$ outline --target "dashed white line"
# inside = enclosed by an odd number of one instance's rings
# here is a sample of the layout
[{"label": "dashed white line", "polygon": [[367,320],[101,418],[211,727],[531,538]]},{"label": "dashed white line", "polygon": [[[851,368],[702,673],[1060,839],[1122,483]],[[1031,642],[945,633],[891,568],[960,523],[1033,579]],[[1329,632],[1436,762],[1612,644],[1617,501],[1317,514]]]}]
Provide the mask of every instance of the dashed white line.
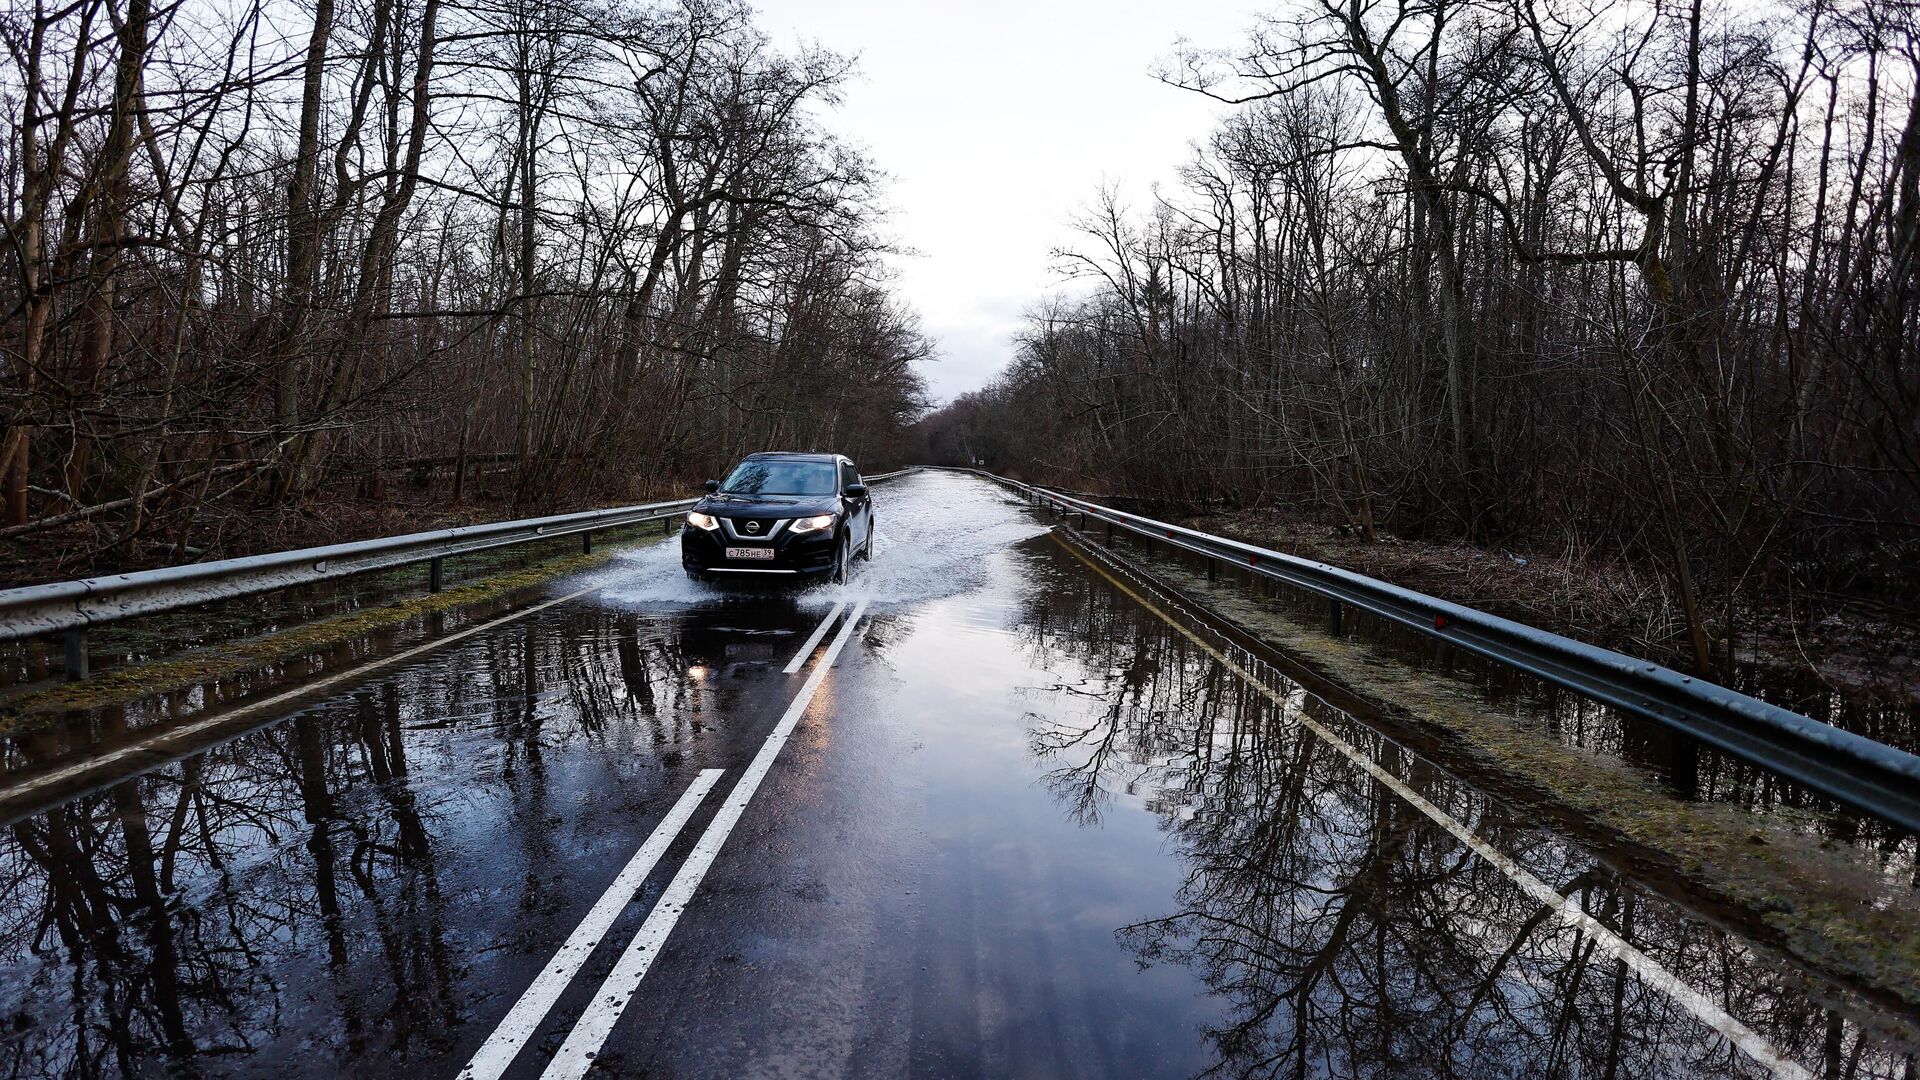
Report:
[{"label": "dashed white line", "polygon": [[496,1080],[504,1073],[619,916],[725,770],[709,769],[703,770],[664,817],[497,1026],[460,1075],[461,1080]]},{"label": "dashed white line", "polygon": [[584,1076],[731,832],[866,611],[869,602],[861,601],[853,610],[795,698],[714,817],[681,868],[660,896],[651,912],[542,1075],[545,1080],[563,1080]]},{"label": "dashed white line", "polygon": [[838,617],[846,609],[846,600],[835,604],[827,616],[816,628],[806,640],[800,649],[783,670],[786,675],[798,672]]}]

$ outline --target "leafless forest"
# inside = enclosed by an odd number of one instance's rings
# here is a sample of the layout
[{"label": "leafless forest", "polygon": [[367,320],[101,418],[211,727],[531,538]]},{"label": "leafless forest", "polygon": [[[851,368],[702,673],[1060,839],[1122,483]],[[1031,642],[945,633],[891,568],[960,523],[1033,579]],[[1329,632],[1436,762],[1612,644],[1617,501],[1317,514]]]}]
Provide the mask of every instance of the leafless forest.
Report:
[{"label": "leafless forest", "polygon": [[1091,286],[1033,310],[1015,361],[997,384],[938,413],[921,427],[930,455],[1191,506],[1286,506],[1358,532],[1581,546],[1661,567],[1703,653],[1702,625],[1740,593],[1870,589],[1897,603],[1913,588],[1920,501],[1920,370],[1914,349],[1920,265],[1920,49],[1913,7],[1885,2],[1730,3],[1681,0],[1291,0],[1231,50],[1176,52],[1159,73],[1168,84],[1237,103],[1201,143],[1178,184],[1141,207],[1099,195],[1061,264]]},{"label": "leafless forest", "polygon": [[62,572],[191,558],[339,531],[338,510],[405,496],[453,505],[484,498],[518,511],[637,496],[696,479],[740,452],[774,446],[839,448],[877,465],[897,453],[898,432],[925,408],[912,363],[928,351],[913,316],[889,292],[874,167],[821,126],[850,62],[826,51],[777,52],[734,0],[15,0],[0,13],[5,247],[0,253],[4,508],[0,531],[12,564]]}]

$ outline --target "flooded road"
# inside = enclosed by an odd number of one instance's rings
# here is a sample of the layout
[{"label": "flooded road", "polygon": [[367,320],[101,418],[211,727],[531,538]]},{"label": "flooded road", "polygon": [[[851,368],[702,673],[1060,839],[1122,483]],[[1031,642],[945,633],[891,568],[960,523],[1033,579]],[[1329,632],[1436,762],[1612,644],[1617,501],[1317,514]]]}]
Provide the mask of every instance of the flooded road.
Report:
[{"label": "flooded road", "polygon": [[0,1055],[5,1075],[788,1076],[1913,1076],[1912,1016],[1869,1012],[1714,925],[1152,608],[986,482],[925,473],[875,490],[879,552],[852,584],[798,596],[726,596],[684,580],[672,544],[643,548],[552,593],[577,596],[426,651],[217,745],[13,821],[0,838]]}]

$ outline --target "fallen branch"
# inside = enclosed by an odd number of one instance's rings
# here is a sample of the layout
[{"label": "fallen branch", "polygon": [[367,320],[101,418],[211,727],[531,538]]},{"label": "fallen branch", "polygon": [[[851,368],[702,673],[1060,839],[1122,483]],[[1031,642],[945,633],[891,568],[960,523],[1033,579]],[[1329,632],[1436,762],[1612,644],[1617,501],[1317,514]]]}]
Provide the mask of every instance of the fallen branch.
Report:
[{"label": "fallen branch", "polygon": [[[130,507],[136,500],[134,496],[129,496],[22,524],[0,528],[0,539],[8,539],[85,520],[99,514]],[[256,459],[222,466],[205,475],[210,477],[226,475],[238,472],[250,472],[268,463]],[[150,490],[138,499],[144,503],[176,490],[185,481],[176,481]]]}]

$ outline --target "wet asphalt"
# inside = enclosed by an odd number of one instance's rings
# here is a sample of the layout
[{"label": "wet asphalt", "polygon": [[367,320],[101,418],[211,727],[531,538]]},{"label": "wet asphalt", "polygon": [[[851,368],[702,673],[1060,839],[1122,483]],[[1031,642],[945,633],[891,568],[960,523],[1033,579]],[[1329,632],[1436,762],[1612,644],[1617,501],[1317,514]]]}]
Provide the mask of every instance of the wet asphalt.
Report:
[{"label": "wet asphalt", "polygon": [[[712,861],[590,1062],[593,1076],[1767,1076],[1912,1076],[1911,1047],[1827,1009],[1802,978],[1295,689],[1254,685],[1220,652],[1151,611],[999,490],[972,478],[925,473],[876,490],[880,550],[851,585],[807,594],[727,596],[683,581],[671,544],[628,552],[595,579],[554,588],[595,590],[381,671],[234,739],[15,821],[0,836],[0,1073],[10,1076],[458,1076],[649,836],[708,769],[722,774],[512,1057],[505,1076],[538,1077],[602,994],[602,984],[707,836]],[[715,821],[811,678],[816,690],[722,842]],[[794,673],[783,670],[839,603],[861,614],[828,667],[837,621]],[[1542,883],[1572,914],[1553,911],[1526,882]]]}]

